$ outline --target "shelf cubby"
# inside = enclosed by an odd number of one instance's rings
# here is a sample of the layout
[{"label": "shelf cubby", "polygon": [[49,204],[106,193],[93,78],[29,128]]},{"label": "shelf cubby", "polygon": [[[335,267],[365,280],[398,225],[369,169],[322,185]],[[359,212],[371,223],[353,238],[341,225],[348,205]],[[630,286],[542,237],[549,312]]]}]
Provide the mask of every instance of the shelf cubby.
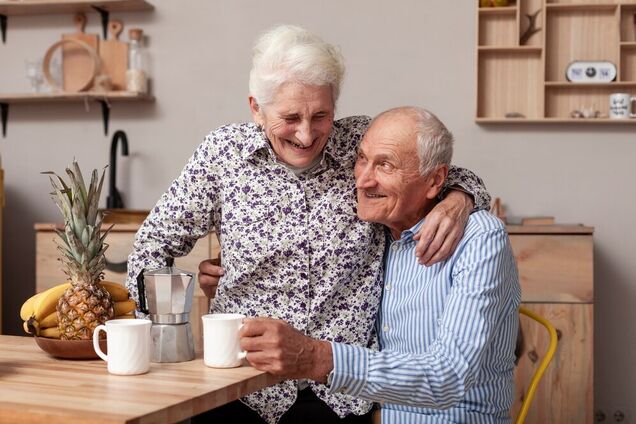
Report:
[{"label": "shelf cubby", "polygon": [[[479,13],[479,25],[478,42],[479,46],[511,46],[518,45],[518,34],[516,8],[512,13]],[[501,8],[490,8],[494,10]]]},{"label": "shelf cubby", "polygon": [[609,9],[599,9],[593,13],[574,8],[550,10],[546,18],[546,81],[566,81],[566,70],[569,64],[575,61],[607,61],[617,64],[619,59],[618,54],[619,35],[616,23],[615,10]]},{"label": "shelf cubby", "polygon": [[493,117],[504,118],[507,113],[521,113],[527,118],[538,118],[542,116],[542,93],[543,85],[541,76],[541,51],[520,49],[499,51],[493,50],[480,52],[478,67],[479,89],[483,91],[478,93],[479,100],[477,117]]},{"label": "shelf cubby", "polygon": [[636,4],[620,4],[620,25],[621,41],[626,42],[636,42]]}]

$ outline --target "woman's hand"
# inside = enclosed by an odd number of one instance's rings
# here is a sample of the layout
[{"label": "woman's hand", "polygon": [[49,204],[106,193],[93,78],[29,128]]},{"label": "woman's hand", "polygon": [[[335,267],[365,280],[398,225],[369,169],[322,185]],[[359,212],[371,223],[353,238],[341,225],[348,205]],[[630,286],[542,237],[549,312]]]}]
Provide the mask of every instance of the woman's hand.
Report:
[{"label": "woman's hand", "polygon": [[224,276],[224,270],[220,265],[220,257],[215,259],[209,259],[202,261],[199,265],[199,272],[198,279],[200,287],[208,298],[214,297],[221,276]]},{"label": "woman's hand", "polygon": [[471,196],[459,190],[452,190],[426,217],[424,224],[418,233],[414,236],[414,240],[419,240],[415,252],[419,263],[430,266],[451,256],[462,237],[468,218],[474,207],[474,203]]}]

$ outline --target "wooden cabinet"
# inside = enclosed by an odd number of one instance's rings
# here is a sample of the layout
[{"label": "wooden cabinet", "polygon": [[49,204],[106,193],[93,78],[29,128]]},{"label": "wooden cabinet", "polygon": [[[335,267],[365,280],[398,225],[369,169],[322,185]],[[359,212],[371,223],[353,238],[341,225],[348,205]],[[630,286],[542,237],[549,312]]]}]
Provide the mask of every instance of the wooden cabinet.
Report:
[{"label": "wooden cabinet", "polygon": [[[36,224],[36,293],[56,285],[66,280],[58,259],[55,229],[55,224]],[[126,279],[125,264],[128,256],[132,250],[134,238],[139,226],[134,224],[116,224],[105,240],[110,245],[106,253],[107,261],[112,264],[111,268],[119,268],[124,267],[122,271],[105,270],[105,279],[124,284]],[[199,262],[205,259],[218,257],[220,249],[215,233],[211,233],[207,236],[199,240],[189,255],[175,260],[175,265],[184,270],[197,273]],[[202,325],[200,317],[208,312],[208,299],[195,282],[193,305],[190,317],[195,341],[195,350],[202,351]]]},{"label": "wooden cabinet", "polygon": [[[518,0],[514,7],[478,7],[477,28],[477,92],[476,123],[565,123],[569,122],[627,124],[636,124],[636,119],[609,119],[609,95],[617,92],[636,93],[636,0]],[[573,61],[608,61],[616,66],[617,74],[615,81],[603,83],[571,83],[566,78],[566,69]],[[537,13],[536,27],[541,29],[521,45],[520,39],[530,24],[528,16]],[[571,118],[572,111],[599,111],[601,116],[596,118]]]},{"label": "wooden cabinet", "polygon": [[[550,320],[557,329],[559,344],[553,361],[543,377],[525,423],[544,423],[575,424],[593,422],[593,302],[594,298],[593,281],[593,228],[581,226],[508,226],[512,246],[517,262],[522,290],[522,301],[525,306]],[[547,350],[548,336],[543,327],[533,321],[520,317],[524,338],[524,348],[516,373],[515,403],[512,416],[516,416],[538,362]]]}]

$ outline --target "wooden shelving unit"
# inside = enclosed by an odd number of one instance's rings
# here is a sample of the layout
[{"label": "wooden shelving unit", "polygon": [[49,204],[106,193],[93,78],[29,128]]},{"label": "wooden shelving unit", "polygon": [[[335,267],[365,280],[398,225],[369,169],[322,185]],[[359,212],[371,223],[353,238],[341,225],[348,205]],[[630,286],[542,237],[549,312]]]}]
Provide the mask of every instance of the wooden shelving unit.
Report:
[{"label": "wooden shelving unit", "polygon": [[[517,0],[515,5],[501,8],[477,8],[477,83],[476,122],[482,124],[512,123],[517,124],[555,123],[636,124],[636,119],[624,120],[609,119],[609,95],[616,92],[626,92],[636,95],[636,0]],[[617,67],[617,80],[607,83],[573,83],[566,80],[566,67],[576,60],[585,61],[609,61]],[[535,25],[542,30],[530,37],[524,46],[520,42],[521,35],[527,30],[529,19],[525,16],[540,11]],[[576,111],[592,110],[600,112],[601,118],[571,118],[571,112]],[[524,115],[522,117],[506,118],[506,114]]]},{"label": "wooden shelving unit", "polygon": [[[144,0],[101,0],[97,1],[85,0],[0,0],[0,29],[2,33],[2,41],[6,42],[6,32],[7,20],[9,16],[43,15],[53,14],[98,13],[101,18],[104,39],[107,39],[107,26],[110,12],[126,12],[149,11],[154,9],[153,5]],[[138,101],[154,101],[154,96],[147,94],[140,94],[131,92],[117,91],[116,92],[42,93],[32,93],[0,94],[0,117],[2,129],[2,135],[5,137],[10,104],[65,102],[80,102],[95,101],[101,105],[105,131],[107,135],[111,102]]]}]

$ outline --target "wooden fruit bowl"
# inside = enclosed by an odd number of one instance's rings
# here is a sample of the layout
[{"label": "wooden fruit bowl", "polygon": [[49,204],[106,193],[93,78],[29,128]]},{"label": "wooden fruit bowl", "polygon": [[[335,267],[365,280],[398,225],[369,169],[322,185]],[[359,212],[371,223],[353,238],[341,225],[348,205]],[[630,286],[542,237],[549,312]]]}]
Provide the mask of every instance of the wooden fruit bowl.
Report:
[{"label": "wooden fruit bowl", "polygon": [[[34,336],[37,345],[45,352],[54,357],[69,359],[97,359],[99,358],[94,349],[92,340],[64,340]],[[106,338],[99,341],[100,347],[104,353],[107,353],[107,347]]]}]

